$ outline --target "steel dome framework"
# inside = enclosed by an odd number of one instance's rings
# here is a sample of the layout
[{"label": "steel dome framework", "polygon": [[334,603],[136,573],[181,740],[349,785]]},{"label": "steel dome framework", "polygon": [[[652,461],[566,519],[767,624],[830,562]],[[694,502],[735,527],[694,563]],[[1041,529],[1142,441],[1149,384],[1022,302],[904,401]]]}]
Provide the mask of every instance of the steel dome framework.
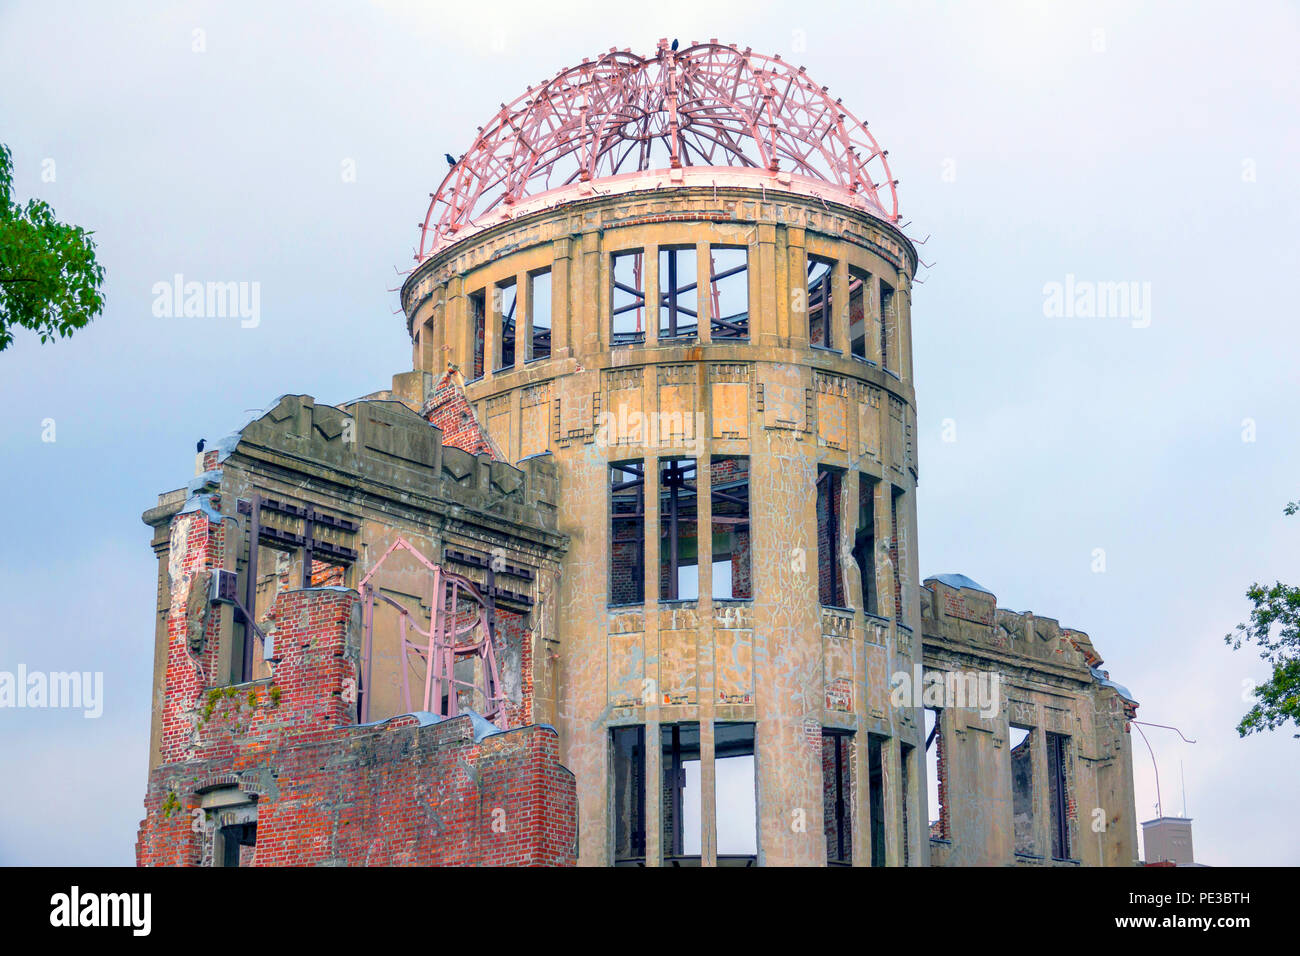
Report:
[{"label": "steel dome framework", "polygon": [[720,168],[762,171],[789,185],[791,174],[830,185],[890,223],[898,221],[897,192],[884,152],[862,122],[799,67],[713,40],[676,51],[661,39],[654,55],[647,58],[614,49],[598,59],[568,68],[501,108],[448,173],[431,200],[422,228],[418,260],[424,259],[482,225],[510,215],[512,207],[537,194],[653,169]]}]

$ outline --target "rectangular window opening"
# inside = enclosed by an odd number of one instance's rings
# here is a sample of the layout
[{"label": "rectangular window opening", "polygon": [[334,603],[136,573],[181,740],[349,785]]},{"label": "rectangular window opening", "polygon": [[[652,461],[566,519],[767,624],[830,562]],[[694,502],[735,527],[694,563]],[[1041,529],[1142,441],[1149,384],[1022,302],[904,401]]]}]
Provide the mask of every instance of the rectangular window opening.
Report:
[{"label": "rectangular window opening", "polygon": [[844,589],[840,555],[840,538],[841,496],[843,472],[839,469],[819,465],[816,512],[818,536],[818,569],[819,601],[824,606],[841,608],[845,606]]},{"label": "rectangular window opening", "polygon": [[871,276],[862,270],[850,267],[849,272],[849,331],[851,354],[860,359],[867,360],[867,345],[869,330],[869,317],[871,305]]},{"label": "rectangular window opening", "polygon": [[699,598],[696,459],[682,457],[660,459],[660,601],[693,601]]},{"label": "rectangular window opening", "polygon": [[484,373],[484,358],[485,338],[486,294],[485,290],[480,290],[469,294],[468,298],[471,326],[473,334],[472,379],[477,379],[482,377]]},{"label": "rectangular window opening", "polygon": [[220,867],[229,867],[252,866],[255,858],[256,836],[257,824],[253,822],[220,827]]},{"label": "rectangular window opening", "polygon": [[1049,731],[1046,735],[1047,767],[1049,786],[1049,805],[1053,860],[1069,860],[1071,851],[1068,816],[1068,804],[1069,798],[1067,772],[1068,746],[1069,737]]},{"label": "rectangular window opening", "polygon": [[711,335],[713,340],[746,340],[749,336],[749,281],[746,248],[740,247],[710,246]]},{"label": "rectangular window opening", "polygon": [[719,866],[754,866],[757,858],[757,819],[755,741],[755,729],[752,723],[717,722],[715,726],[715,784],[717,861]]},{"label": "rectangular window opening", "polygon": [[[281,589],[292,585],[293,553],[259,543],[253,567],[244,566],[239,584],[240,599],[255,621],[264,621]],[[234,626],[229,676],[229,683],[237,684],[271,677],[271,666],[263,659],[263,643],[238,608],[233,615]],[[314,580],[318,569],[317,562],[312,563],[312,575]],[[256,578],[251,591],[249,587],[249,574]],[[345,586],[347,568],[341,567]]]},{"label": "rectangular window opening", "polygon": [[859,474],[858,516],[853,553],[861,581],[862,599],[865,613],[879,615],[876,576],[877,558],[876,551],[874,502],[876,481],[865,474]]},{"label": "rectangular window opening", "polygon": [[532,331],[527,361],[549,358],[551,353],[552,303],[552,288],[551,271],[548,269],[529,274],[529,287],[527,300]]},{"label": "rectangular window opening", "polygon": [[894,291],[892,287],[882,281],[880,285],[880,314],[879,323],[880,345],[880,368],[894,371],[894,341],[896,325],[893,314],[894,304]]},{"label": "rectangular window opening", "polygon": [[700,726],[697,722],[661,725],[662,808],[661,813],[661,831],[664,862],[670,865],[698,865],[702,839],[702,794]]},{"label": "rectangular window opening", "polygon": [[1032,757],[1032,745],[1033,735],[1030,728],[1011,725],[1009,732],[1012,796],[1012,804],[1015,852],[1022,855],[1036,855],[1036,845],[1034,837],[1034,803]]},{"label": "rectangular window opening", "polygon": [[891,536],[890,543],[890,558],[893,569],[894,620],[900,624],[906,624],[904,593],[904,582],[906,570],[901,560],[905,555],[905,542],[900,541],[899,522],[900,499],[903,493],[902,489],[892,488],[890,503]]},{"label": "rectangular window opening", "polygon": [[665,339],[696,336],[698,332],[698,276],[696,250],[694,246],[681,247],[665,247],[659,249],[658,286],[659,339]]},{"label": "rectangular window opening", "polygon": [[833,261],[814,256],[809,256],[807,270],[807,305],[809,324],[809,337],[810,345],[818,347],[833,348],[832,324],[832,288],[834,265]]},{"label": "rectangular window opening", "polygon": [[822,728],[822,769],[824,826],[828,865],[852,866],[852,798],[853,738],[852,733]]},{"label": "rectangular window opening", "polygon": [[929,834],[930,839],[950,840],[949,817],[947,803],[947,769],[944,758],[942,728],[942,710],[935,708],[925,708],[926,735],[926,773]]},{"label": "rectangular window opening", "polygon": [[883,763],[883,738],[874,734],[868,734],[869,809],[871,825],[870,843],[871,859],[871,867],[883,867],[887,865],[886,846],[886,826],[885,815]]},{"label": "rectangular window opening", "polygon": [[644,600],[645,562],[644,532],[645,524],[645,496],[644,463],[640,460],[610,464],[611,570],[609,603],[613,605],[628,604],[642,604]]},{"label": "rectangular window opening", "polygon": [[612,292],[611,301],[611,344],[615,346],[637,344],[645,341],[646,299],[644,280],[644,252],[639,250],[614,254],[611,259]]},{"label": "rectangular window opening", "polygon": [[712,589],[714,599],[739,600],[752,598],[749,474],[749,458],[740,456],[732,457],[715,456],[711,460],[712,543]]},{"label": "rectangular window opening", "polygon": [[512,278],[496,284],[494,288],[494,308],[497,325],[497,364],[493,371],[511,369],[515,364],[517,285],[517,280]]},{"label": "rectangular window opening", "polygon": [[646,849],[646,791],[645,778],[646,758],[644,725],[611,728],[613,794],[612,807],[614,818],[614,865],[631,865],[644,864]]}]

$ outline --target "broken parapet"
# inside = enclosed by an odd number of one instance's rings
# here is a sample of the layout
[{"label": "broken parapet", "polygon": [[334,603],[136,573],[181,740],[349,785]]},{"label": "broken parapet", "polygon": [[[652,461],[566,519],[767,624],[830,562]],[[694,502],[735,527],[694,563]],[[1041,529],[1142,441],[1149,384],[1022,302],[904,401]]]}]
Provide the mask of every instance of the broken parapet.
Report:
[{"label": "broken parapet", "polygon": [[191,658],[177,653],[167,665],[185,680],[168,681],[170,709],[187,740],[151,772],[137,846],[139,865],[212,865],[231,860],[226,843],[235,839],[237,865],[569,865],[576,860],[576,790],[573,776],[558,763],[558,737],[553,729],[536,725],[501,733],[471,713],[440,720],[414,713],[359,727],[356,722],[359,663],[358,595],[344,588],[313,588],[282,592],[270,613],[281,655],[268,679],[212,689],[192,680]]},{"label": "broken parapet", "polygon": [[1016,612],[997,607],[996,596],[965,575],[944,574],[925,578],[921,595],[923,628],[928,636],[986,646],[1034,661],[1066,668],[1080,672],[1081,679],[1093,679],[1093,672],[1103,661],[1087,634],[1083,631],[1062,627],[1057,620],[1027,612]]},{"label": "broken parapet", "polygon": [[513,521],[535,521],[548,529],[554,529],[558,494],[556,466],[548,456],[530,459],[516,468],[488,453],[473,454],[443,442],[443,434],[398,400],[359,400],[340,407],[317,404],[310,395],[286,395],[262,416],[243,427],[236,442],[224,443],[222,451],[213,456],[213,468],[237,449],[245,454],[289,453],[334,469],[357,473],[468,507],[496,511]]}]

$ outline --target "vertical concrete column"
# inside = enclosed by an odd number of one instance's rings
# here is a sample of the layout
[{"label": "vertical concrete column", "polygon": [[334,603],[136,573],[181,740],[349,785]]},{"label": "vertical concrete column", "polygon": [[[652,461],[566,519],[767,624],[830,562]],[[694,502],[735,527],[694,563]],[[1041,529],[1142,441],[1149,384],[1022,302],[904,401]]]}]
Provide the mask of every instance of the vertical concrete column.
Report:
[{"label": "vertical concrete column", "polygon": [[[854,867],[867,867],[871,865],[870,852],[871,817],[870,808],[870,781],[868,751],[868,732],[860,715],[856,731],[852,738],[850,821],[852,829],[851,842],[853,862]],[[858,680],[855,690],[859,695],[858,712],[862,713],[866,708],[865,680]]]},{"label": "vertical concrete column", "polygon": [[[644,605],[646,610],[645,623],[645,639],[647,648],[658,646],[658,612],[660,552],[659,501],[659,463],[656,457],[648,454],[644,461],[645,523],[644,558],[645,562]],[[661,692],[658,686],[658,674],[647,671],[647,676],[655,680],[655,698],[659,699]]]},{"label": "vertical concrete column", "polygon": [[[533,290],[528,288],[528,272],[515,273],[515,360],[511,363],[510,368],[524,368],[524,359],[528,358],[528,347],[533,340],[532,334],[528,334],[533,324],[532,316],[529,316],[530,295]],[[518,421],[520,416],[513,416],[512,421]],[[520,432],[516,427],[515,432]]]},{"label": "vertical concrete column", "polygon": [[831,317],[832,325],[832,338],[831,347],[848,356],[852,350],[849,335],[848,276],[848,264],[846,259],[838,258],[835,263],[832,275],[832,295],[833,313]]},{"label": "vertical concrete column", "polygon": [[899,365],[897,370],[903,382],[913,382],[911,310],[912,284],[905,270],[899,270],[898,277],[897,290],[895,294],[899,349]]},{"label": "vertical concrete column", "polygon": [[499,364],[501,344],[501,331],[503,316],[503,300],[502,291],[498,281],[494,280],[486,288],[483,370],[484,381],[492,379]]},{"label": "vertical concrete column", "polygon": [[571,293],[572,308],[570,312],[570,342],[579,358],[609,346],[612,282],[604,281],[608,276],[608,255],[603,251],[599,235],[593,229],[581,234],[580,266],[578,279]]},{"label": "vertical concrete column", "polygon": [[429,324],[432,334],[430,344],[430,358],[424,367],[425,371],[431,372],[436,382],[446,370],[447,358],[447,340],[446,287],[436,289],[433,294]]},{"label": "vertical concrete column", "polygon": [[[894,570],[889,562],[882,559],[892,534],[891,510],[892,506],[892,483],[883,477],[874,486],[873,516],[875,527],[875,542],[876,554],[873,559],[876,571],[877,605],[880,615],[893,621],[895,617],[894,596]],[[882,460],[888,460],[886,450],[882,456]]]},{"label": "vertical concrete column", "polygon": [[[919,710],[917,714],[920,721],[921,735],[912,754],[912,762],[911,813],[912,866],[929,867],[928,790],[923,715]],[[918,633],[917,644],[921,640]]]},{"label": "vertical concrete column", "polygon": [[646,710],[646,802],[645,811],[646,833],[646,867],[657,867],[661,865],[663,852],[662,839],[662,813],[663,791],[662,750],[657,693],[655,699],[648,703]]},{"label": "vertical concrete column", "polygon": [[571,287],[572,275],[572,244],[569,238],[554,241],[551,282],[552,358],[565,358],[571,354],[572,324],[570,304],[574,297]]},{"label": "vertical concrete column", "polygon": [[444,343],[448,348],[444,350],[444,364],[451,363],[458,366],[467,379],[471,376],[472,368],[465,363],[467,355],[472,359],[472,351],[467,351],[467,344],[471,340],[472,332],[467,329],[467,305],[465,297],[463,276],[456,276],[449,280],[446,289],[446,299],[443,307],[444,327]]},{"label": "vertical concrete column", "polygon": [[879,276],[872,274],[869,280],[869,295],[865,296],[864,304],[867,345],[866,356],[879,367],[883,369],[883,361],[881,347],[882,281]]},{"label": "vertical concrete column", "polygon": [[703,345],[711,342],[711,320],[713,316],[712,293],[712,262],[710,252],[710,243],[708,241],[696,243],[698,335],[699,340]]},{"label": "vertical concrete column", "polygon": [[1037,724],[1031,732],[1033,742],[1031,756],[1033,794],[1035,851],[1047,861],[1051,858],[1050,796],[1046,744],[1046,732],[1043,726],[1043,713],[1041,705],[1037,709],[1038,715]]},{"label": "vertical concrete column", "polygon": [[701,843],[701,867],[715,867],[717,863],[717,815],[715,737],[712,700],[701,693],[700,733],[702,806],[701,815],[702,834]]},{"label": "vertical concrete column", "polygon": [[659,306],[658,245],[646,244],[643,251],[642,289],[645,299],[645,342],[647,346],[656,344],[659,340]]},{"label": "vertical concrete column", "polygon": [[808,347],[807,259],[805,229],[790,226],[786,231],[788,250],[784,287],[781,291],[780,324],[775,342],[763,341],[764,345],[799,347]]},{"label": "vertical concrete column", "polygon": [[[905,520],[907,532],[907,550],[905,561],[900,554],[900,562],[904,564],[903,593],[905,622],[913,629],[913,660],[919,660],[922,655],[922,646],[919,556],[919,539],[917,519],[917,496],[913,485],[901,499],[902,509],[900,516],[900,526]],[[911,414],[910,409],[906,409],[905,414]]]},{"label": "vertical concrete column", "polygon": [[1118,793],[1128,797],[1127,806],[1123,808],[1121,830],[1112,841],[1110,865],[1122,866],[1135,865],[1138,859],[1137,819],[1132,809],[1132,795],[1134,791],[1134,782],[1132,737],[1125,722],[1125,731],[1119,735],[1119,771],[1121,783]]},{"label": "vertical concrete column", "polygon": [[750,263],[751,272],[757,271],[759,279],[756,298],[750,299],[751,340],[754,340],[756,319],[758,328],[762,330],[757,341],[764,346],[777,346],[782,344],[779,339],[773,340],[767,331],[774,328],[780,320],[780,300],[785,294],[779,287],[777,232],[774,225],[760,224],[757,230],[756,254]]},{"label": "vertical concrete column", "polygon": [[900,742],[897,737],[891,737],[882,747],[882,782],[885,824],[886,865],[891,866],[903,866],[903,843],[901,801],[901,767]]}]

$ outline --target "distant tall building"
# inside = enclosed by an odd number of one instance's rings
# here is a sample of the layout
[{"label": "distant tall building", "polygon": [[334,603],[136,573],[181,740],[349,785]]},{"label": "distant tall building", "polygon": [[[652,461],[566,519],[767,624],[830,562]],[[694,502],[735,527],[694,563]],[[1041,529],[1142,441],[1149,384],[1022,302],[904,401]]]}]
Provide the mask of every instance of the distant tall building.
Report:
[{"label": "distant tall building", "polygon": [[1191,865],[1195,863],[1193,849],[1191,818],[1162,816],[1142,823],[1144,860],[1147,864],[1160,863],[1172,863],[1176,865]]}]

